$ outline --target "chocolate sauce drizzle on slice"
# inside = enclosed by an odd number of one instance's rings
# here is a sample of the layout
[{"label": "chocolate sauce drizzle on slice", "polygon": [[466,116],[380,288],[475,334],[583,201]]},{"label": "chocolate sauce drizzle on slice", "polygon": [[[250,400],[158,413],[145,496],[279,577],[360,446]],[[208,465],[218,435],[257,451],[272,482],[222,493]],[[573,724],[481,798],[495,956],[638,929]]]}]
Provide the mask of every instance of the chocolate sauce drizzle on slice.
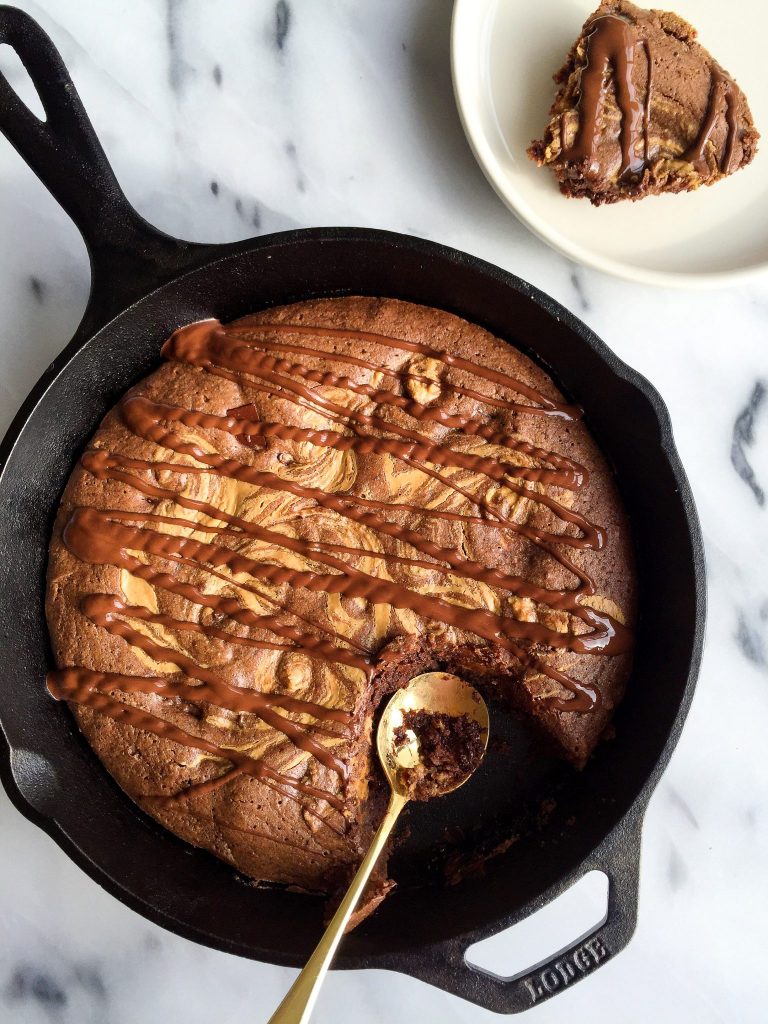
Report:
[{"label": "chocolate sauce drizzle on slice", "polygon": [[[651,53],[646,43],[645,54],[648,64],[648,84],[645,97],[641,97],[634,83],[634,75],[638,38],[636,30],[632,24],[622,17],[607,15],[596,20],[587,40],[586,65],[581,75],[580,94],[578,101],[579,127],[573,145],[563,148],[560,160],[587,163],[587,173],[597,173],[596,152],[600,131],[600,114],[604,107],[609,83],[613,82],[616,102],[621,116],[620,138],[622,157],[619,178],[641,176],[648,162],[648,148],[652,71]],[[638,155],[637,148],[642,137],[645,141],[643,155]]]},{"label": "chocolate sauce drizzle on slice", "polygon": [[[545,491],[547,485],[577,491],[587,479],[586,470],[565,456],[538,448],[467,415],[456,415],[340,375],[320,371],[271,353],[303,353],[306,358],[329,358],[375,371],[382,368],[361,358],[270,340],[265,335],[345,338],[424,355],[536,402],[536,407],[506,401],[508,411],[573,419],[579,412],[506,375],[422,344],[369,333],[290,324],[264,324],[226,329],[214,320],[179,329],[164,346],[164,356],[234,380],[323,415],[342,428],[319,430],[260,420],[253,404],[219,416],[128,395],[118,407],[123,424],[137,437],[193,462],[139,459],[97,448],[84,453],[80,465],[98,479],[118,481],[150,499],[168,502],[193,514],[190,518],[151,511],[75,508],[62,534],[65,545],[81,561],[120,568],[157,590],[173,593],[219,617],[216,625],[177,618],[132,604],[113,594],[92,594],[82,602],[82,613],[93,623],[160,664],[175,665],[179,674],[143,677],[109,674],[73,667],[50,674],[48,686],[54,695],[211,754],[229,764],[222,775],[195,785],[188,793],[202,795],[240,775],[249,773],[280,793],[299,800],[317,799],[342,812],[344,798],[287,776],[246,752],[193,735],[158,715],[125,702],[133,694],[152,694],[167,701],[201,703],[259,720],[346,782],[344,751],[353,717],[350,711],[232,685],[172,645],[159,643],[138,627],[141,622],[164,628],[165,633],[202,633],[216,642],[294,652],[372,675],[371,657],[363,646],[320,623],[307,621],[272,597],[275,587],[354,598],[413,612],[424,619],[461,629],[511,653],[522,665],[558,681],[571,697],[548,699],[552,708],[585,713],[599,704],[597,689],[561,672],[535,653],[535,647],[612,656],[631,649],[631,632],[612,617],[581,602],[596,592],[593,580],[562,548],[599,550],[604,545],[604,531]],[[478,511],[475,515],[380,501],[345,491],[331,492],[297,483],[239,460],[205,450],[173,427],[221,431],[242,442],[244,454],[283,441],[366,455],[386,454],[460,494]],[[213,475],[301,498],[410,548],[420,556],[290,536],[183,493],[185,479],[195,475]],[[542,549],[577,578],[575,589],[551,590],[473,560],[398,522],[399,512],[515,532]],[[472,581],[568,614],[583,624],[579,632],[566,632],[478,607],[469,607],[360,569],[360,558]],[[371,413],[339,404],[317,389],[325,386],[367,398],[377,410],[391,406],[417,422],[479,438],[540,464],[534,467],[457,450],[444,436],[440,441]],[[563,526],[563,532],[550,532],[513,521],[480,493],[460,485],[434,467],[458,470],[498,484],[528,501],[544,505]],[[275,614],[257,614],[235,597],[207,593],[168,570],[173,566],[186,566],[253,593],[276,609]],[[309,567],[299,570],[229,547],[243,540],[299,554]],[[496,398],[440,380],[440,388],[493,405]],[[418,374],[383,369],[401,388]],[[177,486],[159,486],[159,471],[180,478]],[[339,824],[319,816],[332,829]],[[255,629],[270,639],[251,636]]]},{"label": "chocolate sauce drizzle on slice", "polygon": [[654,74],[652,50],[650,42],[647,39],[643,41],[643,46],[647,63],[647,82],[643,113],[643,130],[644,148],[643,155],[645,168],[650,165],[650,143],[651,139],[650,128],[650,120],[652,107],[653,93],[653,82]]},{"label": "chocolate sauce drizzle on slice", "polygon": [[727,174],[731,167],[738,129],[737,112],[738,91],[732,79],[717,65],[712,68],[712,77],[707,111],[698,137],[682,158],[691,163],[699,173],[706,175],[709,171],[706,155],[713,134],[718,124],[723,106],[727,132],[722,154],[718,161],[718,167],[722,173]]}]

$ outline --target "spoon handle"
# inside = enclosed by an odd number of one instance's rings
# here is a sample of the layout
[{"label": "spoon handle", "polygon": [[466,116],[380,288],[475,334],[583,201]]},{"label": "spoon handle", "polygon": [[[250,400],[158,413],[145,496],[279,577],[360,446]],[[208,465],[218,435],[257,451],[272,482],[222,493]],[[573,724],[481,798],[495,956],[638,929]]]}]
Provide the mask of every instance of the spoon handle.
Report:
[{"label": "spoon handle", "polygon": [[407,798],[393,790],[385,815],[362,862],[337,910],[315,950],[276,1011],[267,1024],[307,1024],[321,986],[346,926],[365,888],[371,873],[387,841],[395,822],[407,802]]}]

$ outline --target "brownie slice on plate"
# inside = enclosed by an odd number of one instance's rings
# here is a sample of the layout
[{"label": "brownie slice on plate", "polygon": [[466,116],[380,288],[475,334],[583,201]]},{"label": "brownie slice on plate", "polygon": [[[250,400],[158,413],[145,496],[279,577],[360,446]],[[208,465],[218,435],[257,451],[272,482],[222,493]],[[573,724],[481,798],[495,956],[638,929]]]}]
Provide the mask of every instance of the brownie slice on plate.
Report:
[{"label": "brownie slice on plate", "polygon": [[564,195],[589,198],[594,206],[666,192],[692,191],[703,184],[710,185],[749,164],[755,155],[759,137],[745,96],[734,80],[696,40],[696,30],[673,12],[640,9],[626,0],[603,0],[599,8],[588,18],[562,69],[554,77],[560,85],[543,140],[533,142],[527,153],[537,164],[552,166]]}]

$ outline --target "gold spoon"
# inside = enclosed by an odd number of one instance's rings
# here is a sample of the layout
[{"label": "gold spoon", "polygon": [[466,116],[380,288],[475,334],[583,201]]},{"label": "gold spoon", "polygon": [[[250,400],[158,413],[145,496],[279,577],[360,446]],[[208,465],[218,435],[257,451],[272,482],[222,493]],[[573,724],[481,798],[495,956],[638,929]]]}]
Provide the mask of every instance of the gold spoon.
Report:
[{"label": "gold spoon", "polygon": [[430,783],[431,796],[442,796],[464,784],[478,767],[487,746],[489,718],[486,704],[474,688],[456,676],[440,672],[429,672],[416,677],[392,696],[383,713],[377,731],[378,756],[391,789],[388,807],[369,849],[334,916],[312,955],[268,1024],[307,1024],[321,986],[343,933],[394,826],[409,797],[403,769],[413,769],[420,761],[418,739],[412,730],[404,730],[403,713],[421,711],[455,717],[467,716],[481,725],[483,745],[476,762],[463,774],[453,774],[447,779],[438,776]]}]

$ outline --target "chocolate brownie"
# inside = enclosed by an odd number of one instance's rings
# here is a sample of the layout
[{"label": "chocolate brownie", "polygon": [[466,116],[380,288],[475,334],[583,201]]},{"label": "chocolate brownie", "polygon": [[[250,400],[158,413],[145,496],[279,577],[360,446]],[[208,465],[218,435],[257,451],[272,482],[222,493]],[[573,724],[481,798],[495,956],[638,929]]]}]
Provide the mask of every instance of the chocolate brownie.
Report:
[{"label": "chocolate brownie", "polygon": [[554,77],[560,85],[543,140],[533,142],[528,152],[532,159],[553,169],[564,195],[589,198],[594,205],[639,199],[656,193],[690,191],[716,182],[749,164],[755,156],[759,137],[746,99],[736,82],[696,40],[696,30],[673,12],[641,9],[626,0],[603,0],[599,8],[588,18],[562,69]]},{"label": "chocolate brownie", "polygon": [[[385,298],[346,297],[270,309],[223,326],[213,319],[178,329],[163,347],[164,362],[105,416],[64,491],[50,546],[47,613],[58,670],[48,677],[52,695],[68,701],[83,733],[114,779],[144,810],[183,839],[212,852],[255,879],[331,894],[344,884],[370,840],[386,795],[371,744],[373,718],[384,696],[420,672],[445,667],[526,713],[577,768],[588,760],[623,693],[630,668],[635,582],[629,526],[611,472],[580,417],[541,369],[511,345],[446,312]],[[383,867],[368,910],[388,889]]]}]

